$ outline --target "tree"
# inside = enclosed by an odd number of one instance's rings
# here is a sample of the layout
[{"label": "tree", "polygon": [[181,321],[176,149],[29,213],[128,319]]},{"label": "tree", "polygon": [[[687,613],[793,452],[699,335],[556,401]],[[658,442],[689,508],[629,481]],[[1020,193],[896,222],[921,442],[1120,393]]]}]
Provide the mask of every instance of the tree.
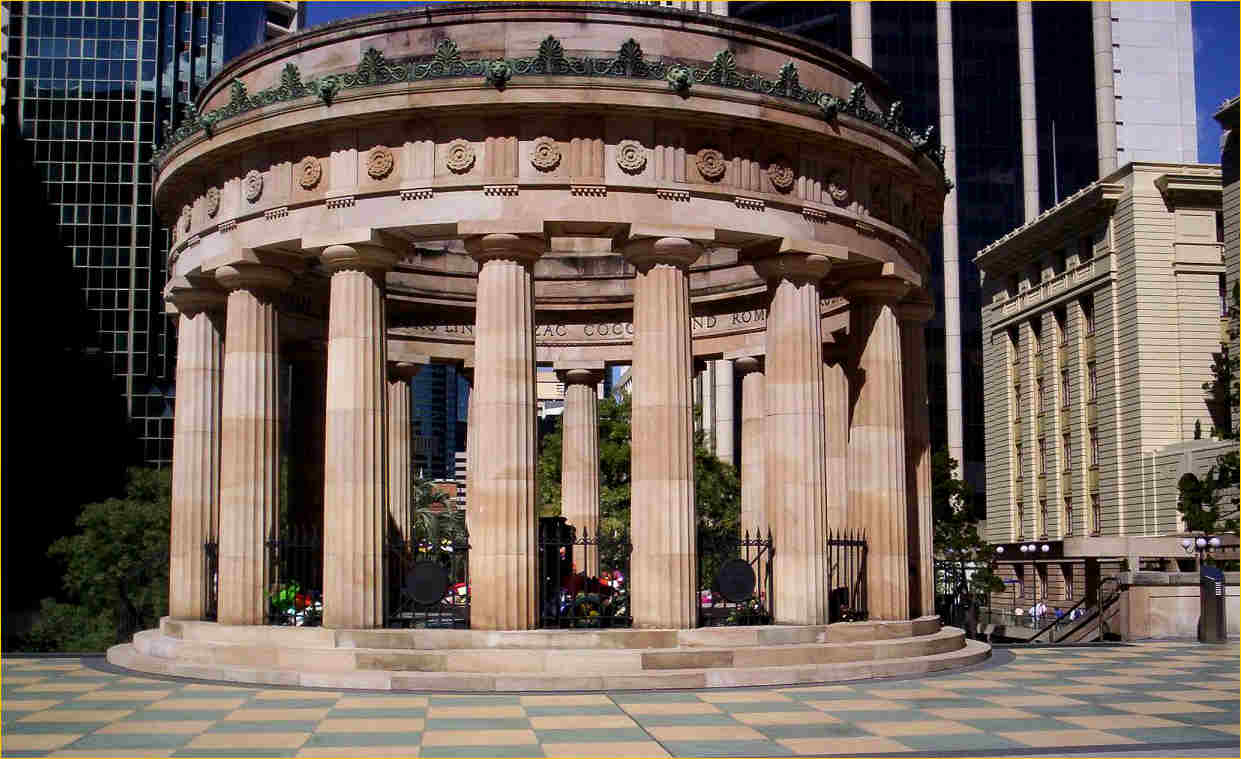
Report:
[{"label": "tree", "polygon": [[467,541],[464,510],[457,509],[450,501],[448,495],[443,491],[436,488],[428,481],[415,476],[411,483],[411,534],[417,540],[425,540],[434,546],[444,539],[454,542]]},{"label": "tree", "polygon": [[978,606],[988,594],[1003,591],[1004,585],[994,570],[995,550],[979,534],[967,484],[956,477],[958,463],[942,448],[932,455],[932,504],[935,551],[943,572],[942,591],[952,597],[954,606]]},{"label": "tree", "polygon": [[[1241,432],[1241,426],[1235,416],[1241,401],[1241,385],[1238,381],[1241,377],[1241,356],[1232,354],[1227,344],[1222,344],[1220,351],[1212,354],[1211,370],[1214,380],[1202,384],[1202,389],[1207,395],[1207,403],[1214,425],[1214,433],[1219,438],[1236,440]],[[1229,336],[1235,338],[1241,326],[1238,321],[1241,316],[1241,305],[1239,301],[1239,285],[1234,285],[1231,295],[1232,304],[1229,310]]]},{"label": "tree", "polygon": [[62,603],[50,598],[44,599],[39,618],[22,646],[27,650],[97,651],[128,639],[135,631],[155,627],[168,606],[170,506],[170,472],[132,468],[124,497],[86,505],[76,522],[79,532],[54,541],[48,555],[64,563],[63,585],[72,602]]},{"label": "tree", "polygon": [[1187,531],[1211,533],[1221,531],[1238,532],[1237,506],[1235,494],[1231,504],[1222,503],[1226,492],[1237,488],[1239,471],[1237,450],[1218,457],[1215,465],[1211,467],[1206,476],[1200,479],[1192,474],[1183,475],[1178,484],[1177,510],[1182,515]]}]

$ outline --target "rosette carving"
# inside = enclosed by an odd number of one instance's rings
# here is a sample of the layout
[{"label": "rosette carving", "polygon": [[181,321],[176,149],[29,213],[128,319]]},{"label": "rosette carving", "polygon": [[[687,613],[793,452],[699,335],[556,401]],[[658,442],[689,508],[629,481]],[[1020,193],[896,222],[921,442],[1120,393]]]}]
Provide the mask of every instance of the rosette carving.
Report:
[{"label": "rosette carving", "polygon": [[773,186],[778,190],[782,192],[787,192],[792,189],[795,179],[795,173],[792,167],[786,163],[782,157],[771,162],[768,167],[768,175]]},{"label": "rosette carving", "polygon": [[725,173],[726,165],[722,152],[716,149],[705,148],[698,151],[696,155],[696,165],[699,172],[705,179],[712,181],[720,179]]},{"label": "rosette carving", "polygon": [[560,148],[554,139],[545,136],[537,138],[534,142],[531,154],[531,163],[538,169],[542,171],[549,171],[555,168],[561,161],[561,152]]},{"label": "rosette carving", "polygon": [[206,197],[206,211],[209,218],[214,218],[219,211],[221,199],[221,194],[218,188],[212,187],[207,190]]},{"label": "rosette carving", "polygon": [[257,201],[261,195],[263,190],[263,176],[258,170],[250,170],[245,176],[242,181],[244,195],[247,201],[252,203]]},{"label": "rosette carving", "polygon": [[618,143],[616,151],[616,158],[618,166],[623,170],[629,173],[638,173],[645,168],[647,161],[645,149],[639,141],[626,138]]},{"label": "rosette carving", "polygon": [[180,215],[180,226],[183,232],[188,233],[191,227],[192,215],[191,207],[188,205],[184,205]]},{"label": "rosette carving", "polygon": [[446,166],[455,173],[463,173],[469,170],[475,163],[475,149],[467,140],[457,139],[448,144],[446,152]]},{"label": "rosette carving", "polygon": [[383,146],[377,146],[370,151],[367,158],[367,172],[370,177],[377,180],[387,177],[392,171],[394,164],[394,156],[390,148]]},{"label": "rosette carving", "polygon": [[829,174],[828,178],[827,187],[828,193],[832,200],[838,204],[842,204],[848,202],[850,195],[849,189],[844,182],[844,177],[842,173],[838,171],[834,171]]},{"label": "rosette carving", "polygon": [[299,163],[297,167],[298,180],[300,185],[303,189],[310,190],[317,186],[322,176],[322,165],[318,158],[311,156],[306,156]]}]

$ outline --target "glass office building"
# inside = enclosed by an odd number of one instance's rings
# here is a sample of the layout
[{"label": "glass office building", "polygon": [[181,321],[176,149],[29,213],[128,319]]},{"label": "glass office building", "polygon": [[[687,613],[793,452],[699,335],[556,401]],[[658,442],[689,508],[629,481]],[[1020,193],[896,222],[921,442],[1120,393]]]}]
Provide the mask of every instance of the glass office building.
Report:
[{"label": "glass office building", "polygon": [[429,364],[421,369],[411,382],[412,394],[411,416],[413,424],[412,451],[414,474],[425,479],[454,479],[456,475],[456,453],[465,449],[469,386],[455,366],[443,364]]},{"label": "glass office building", "polygon": [[151,157],[167,122],[175,123],[203,85],[227,60],[270,38],[297,28],[300,3],[245,3],[196,0],[191,2],[4,2],[7,19],[5,74],[6,105],[33,149],[36,166],[59,220],[58,237],[69,251],[80,292],[93,320],[98,348],[109,356],[113,375],[126,400],[134,438],[140,443],[134,459],[157,465],[169,463],[172,449],[174,331],[169,328],[160,294],[165,283],[166,231],[151,209]]}]

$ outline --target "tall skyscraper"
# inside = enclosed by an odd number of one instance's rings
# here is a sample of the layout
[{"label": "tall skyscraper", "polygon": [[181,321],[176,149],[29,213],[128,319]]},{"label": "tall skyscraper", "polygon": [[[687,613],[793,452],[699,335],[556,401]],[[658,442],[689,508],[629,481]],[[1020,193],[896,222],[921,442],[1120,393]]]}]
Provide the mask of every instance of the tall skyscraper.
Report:
[{"label": "tall skyscraper", "polygon": [[937,312],[927,331],[933,447],[947,447],[977,491],[984,489],[983,410],[981,393],[962,390],[982,387],[981,285],[973,259],[983,247],[1102,176],[1131,161],[1195,161],[1197,152],[1192,30],[1189,4],[1172,2],[968,3],[859,2],[775,3],[733,1],[728,9],[731,16],[778,27],[848,53],[877,70],[903,99],[909,124],[937,124],[937,137],[947,149],[946,170],[957,186],[946,202],[942,240],[930,251]]},{"label": "tall skyscraper", "polygon": [[135,438],[141,443],[134,457],[151,464],[165,464],[171,459],[174,348],[160,296],[165,278],[166,230],[151,208],[151,157],[167,121],[175,124],[209,77],[240,52],[298,27],[301,4],[292,2],[237,3],[220,1],[159,2],[132,0],[128,2],[4,2],[5,98],[25,139],[32,144],[36,166],[57,216],[59,237],[70,253],[81,296],[93,319],[98,347],[110,357],[112,373],[125,397]]}]

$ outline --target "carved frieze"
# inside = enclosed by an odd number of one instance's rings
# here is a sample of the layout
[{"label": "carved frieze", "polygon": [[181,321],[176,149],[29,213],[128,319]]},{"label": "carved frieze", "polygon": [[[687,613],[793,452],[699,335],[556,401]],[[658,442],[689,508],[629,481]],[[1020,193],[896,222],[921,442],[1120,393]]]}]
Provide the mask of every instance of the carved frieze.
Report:
[{"label": "carved frieze", "polygon": [[446,150],[446,166],[455,173],[466,173],[475,163],[475,151],[471,143],[463,139],[456,139],[449,143]]},{"label": "carved frieze", "polygon": [[385,178],[392,172],[395,160],[392,150],[385,146],[376,146],[368,154],[366,163],[368,175],[373,179],[379,180]]},{"label": "carved frieze", "polygon": [[179,218],[181,231],[188,233],[191,227],[192,217],[191,207],[188,205],[184,205]]},{"label": "carved frieze", "polygon": [[214,218],[217,214],[220,207],[221,195],[219,189],[215,187],[210,187],[206,193],[206,212],[209,218]]},{"label": "carved frieze", "polygon": [[550,171],[556,168],[560,163],[562,154],[559,146],[553,138],[544,136],[538,138],[534,141],[531,153],[531,162],[533,166],[541,171]]},{"label": "carved frieze", "polygon": [[639,141],[631,139],[624,139],[619,142],[616,149],[616,158],[618,166],[624,171],[631,174],[640,172],[645,168],[647,161],[645,149]]},{"label": "carved frieze", "polygon": [[701,176],[710,181],[716,181],[723,177],[726,167],[724,157],[721,151],[711,148],[705,148],[698,151],[696,155],[696,166]]},{"label": "carved frieze", "polygon": [[850,195],[849,190],[845,183],[845,177],[842,171],[834,170],[828,173],[827,184],[828,194],[835,203],[840,204],[844,204],[848,202]]},{"label": "carved frieze", "polygon": [[793,187],[795,179],[795,174],[794,170],[787,160],[782,157],[771,162],[768,167],[768,175],[773,186],[778,190],[785,193],[789,192]]},{"label": "carved frieze", "polygon": [[248,202],[254,203],[259,199],[262,193],[264,183],[262,174],[256,170],[250,170],[243,179],[242,183],[244,196]]},{"label": "carved frieze", "polygon": [[299,185],[304,189],[310,190],[317,186],[322,176],[322,165],[318,158],[311,156],[306,156],[297,164],[297,172]]}]

